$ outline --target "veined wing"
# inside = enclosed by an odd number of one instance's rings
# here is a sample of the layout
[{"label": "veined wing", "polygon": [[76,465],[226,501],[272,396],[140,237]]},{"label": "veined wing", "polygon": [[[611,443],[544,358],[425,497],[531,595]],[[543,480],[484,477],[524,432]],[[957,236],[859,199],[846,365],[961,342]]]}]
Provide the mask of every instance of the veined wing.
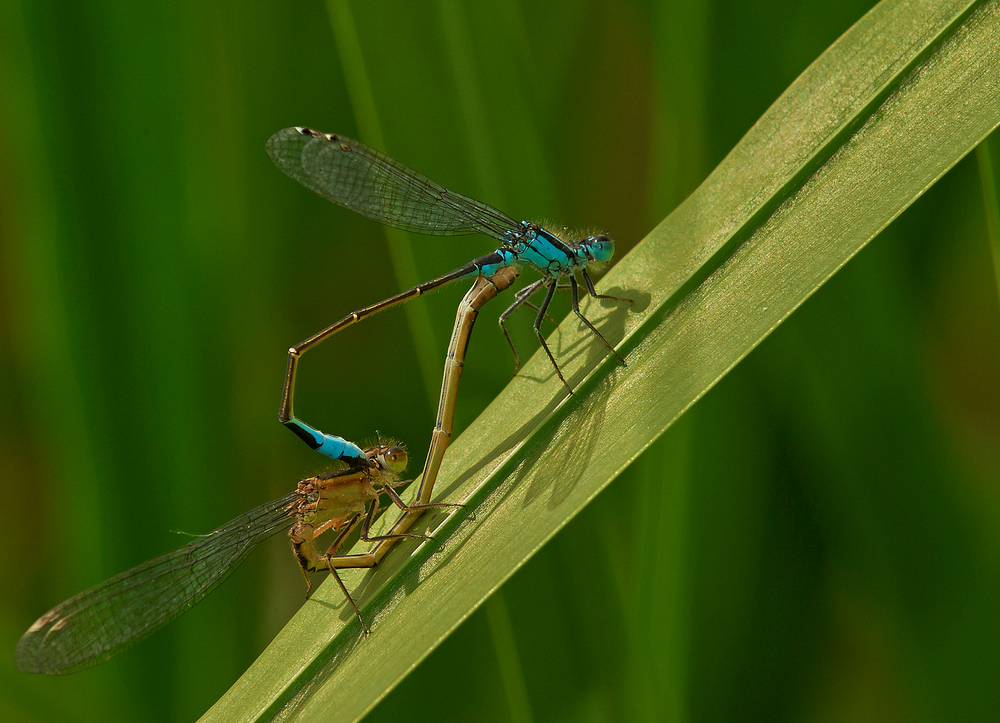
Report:
[{"label": "veined wing", "polygon": [[45,614],[29,628],[17,645],[15,661],[18,669],[24,672],[55,674],[72,673],[107,660],[147,637],[186,611],[210,592],[263,540],[293,522],[286,508],[295,500],[295,492],[253,509],[214,531],[191,542],[178,550],[159,556],[118,575],[66,601]]},{"label": "veined wing", "polygon": [[507,233],[520,229],[520,224],[493,207],[452,191],[367,145],[340,135],[328,134],[302,127],[293,127],[276,132],[267,142],[266,151],[278,167],[308,188],[337,204],[392,227],[424,234],[441,236],[481,233],[505,242]]}]

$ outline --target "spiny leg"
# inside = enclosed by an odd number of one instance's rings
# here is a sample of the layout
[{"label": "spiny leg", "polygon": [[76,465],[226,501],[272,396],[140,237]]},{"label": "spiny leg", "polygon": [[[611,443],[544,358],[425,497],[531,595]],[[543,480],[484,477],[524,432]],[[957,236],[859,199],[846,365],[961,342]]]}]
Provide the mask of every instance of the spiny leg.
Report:
[{"label": "spiny leg", "polygon": [[[537,312],[542,311],[540,307],[532,303],[525,301],[523,305]],[[556,289],[559,290],[569,290],[571,287],[567,284],[557,284]],[[544,314],[544,318],[554,325],[556,324],[555,320],[546,312]]]},{"label": "spiny leg", "polygon": [[401,499],[396,491],[391,486],[385,485],[382,489],[399,509],[405,512],[420,510],[439,508],[464,508],[466,505],[453,503],[432,503],[412,505],[408,505]]},{"label": "spiny leg", "polygon": [[623,366],[628,366],[624,359],[598,330],[582,313],[579,308],[579,299],[578,286],[575,277],[570,276],[571,294],[571,301],[572,309],[579,319],[585,323],[590,329],[621,362]]},{"label": "spiny leg", "polygon": [[515,292],[515,300],[521,300],[532,295],[539,286],[544,283],[544,279],[539,279],[539,280]]},{"label": "spiny leg", "polygon": [[558,377],[569,391],[573,395],[573,390],[563,376],[560,369],[541,332],[541,325],[554,294],[557,286],[557,279],[553,278],[547,284],[548,289],[535,320],[533,327],[535,334],[553,366]]},{"label": "spiny leg", "polygon": [[[335,539],[328,548],[325,554],[318,557],[318,561],[322,561],[340,588],[343,594],[355,612],[365,636],[370,635],[370,630],[367,625],[358,606],[338,573],[336,568],[331,562],[331,557],[357,525],[362,515],[358,514],[351,518],[350,522],[341,529]],[[377,507],[377,503],[373,501],[366,516],[363,525],[368,523],[372,513]]]},{"label": "spiny leg", "polygon": [[593,282],[586,269],[583,269],[581,274],[586,284],[590,296],[597,299],[605,299],[621,301],[625,301],[631,304],[635,303],[633,299],[597,293]]},{"label": "spiny leg", "polygon": [[[527,301],[524,305],[529,308],[537,312],[540,311],[540,307]],[[553,318],[546,313],[544,316],[546,320],[553,324],[557,324],[556,323]]]},{"label": "spiny leg", "polygon": [[352,607],[359,621],[365,636],[370,635],[370,630],[365,622],[360,610],[338,573],[336,568],[330,563],[330,556],[327,555],[323,557],[327,563],[327,567],[331,575],[336,581],[345,597]]},{"label": "spiny leg", "polygon": [[[336,538],[327,549],[324,555],[317,554],[315,544],[317,532],[310,524],[301,522],[293,526],[289,533],[292,540],[292,549],[306,579],[307,593],[312,590],[312,583],[308,574],[309,569],[321,570],[325,567],[331,574],[357,616],[365,635],[370,632],[360,609],[338,573],[331,559],[337,550],[361,519],[361,514],[356,514],[339,530]],[[321,525],[319,534],[328,529],[326,525]],[[372,507],[378,506],[373,502]]]},{"label": "spiny leg", "polygon": [[[537,286],[534,288],[526,287],[515,294],[515,298],[525,306],[537,312],[540,310],[538,306],[526,300],[537,290]],[[545,317],[550,323],[554,324],[556,323],[553,318],[546,313]],[[570,288],[567,286],[558,286],[557,289]]]},{"label": "spiny leg", "polygon": [[[499,324],[507,342],[515,358],[515,362],[514,375],[519,368],[521,361],[507,330],[504,323],[507,318],[522,305],[528,303],[528,298],[532,295],[545,283],[544,277],[515,293],[515,302],[505,310],[499,317]],[[539,308],[531,305],[535,309]]]},{"label": "spiny leg", "polygon": [[[434,541],[433,537],[422,535],[407,533],[392,534],[373,536],[369,536],[371,526],[379,509],[374,500],[370,505],[362,525],[360,533],[360,539],[365,542],[375,542],[385,540],[395,540],[407,538],[429,541]],[[393,489],[387,486],[383,488],[386,491]],[[335,548],[329,551],[331,555]],[[390,495],[391,498],[395,493],[394,491]]]},{"label": "spiny leg", "polygon": [[[320,526],[319,531],[309,523],[298,522],[290,529],[289,534],[292,544],[293,552],[299,565],[307,586],[307,598],[312,590],[312,582],[308,574],[309,570],[317,571],[321,569],[320,562],[322,558],[315,549],[315,539],[330,527],[325,524]],[[329,557],[352,531],[357,525],[361,518],[361,514],[356,514],[344,525],[340,528],[339,533],[327,551],[326,556]]]},{"label": "spiny leg", "polygon": [[[542,311],[539,306],[527,301],[524,301],[523,305],[531,309],[536,312]],[[557,324],[552,317],[545,312],[544,318],[554,325]],[[562,289],[562,286],[558,286],[557,289]],[[567,285],[565,288],[569,288]]]}]

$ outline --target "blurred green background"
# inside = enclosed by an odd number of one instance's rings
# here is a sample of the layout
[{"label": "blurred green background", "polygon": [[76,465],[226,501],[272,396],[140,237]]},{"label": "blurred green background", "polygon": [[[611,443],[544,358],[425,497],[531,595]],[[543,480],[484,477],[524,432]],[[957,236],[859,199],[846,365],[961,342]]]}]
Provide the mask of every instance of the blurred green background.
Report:
[{"label": "blurred green background", "polygon": [[[275,420],[287,348],[349,311],[492,250],[488,240],[410,238],[416,266],[408,268],[379,226],[335,207],[283,176],[262,151],[274,130],[300,124],[360,137],[441,182],[521,216],[609,231],[623,254],[692,191],[800,71],[873,5],[862,1],[492,2],[267,3],[204,2],[89,3],[0,1],[0,642],[0,714],[5,721],[189,721],[200,715],[230,686],[303,601],[305,586],[281,536],[264,544],[224,586],[173,625],[105,666],[65,679],[31,678],[12,669],[13,646],[30,623],[54,604],[113,574],[186,541],[174,531],[205,532],[323,468],[323,463]],[[927,193],[667,433],[376,708],[368,720],[580,721],[743,720],[859,721],[986,720],[1000,710],[1000,313],[976,160],[970,156]],[[359,442],[380,432],[405,440],[417,468],[429,442],[440,362],[462,290],[456,287],[376,318],[305,357],[296,409],[304,420]],[[466,368],[455,427],[465,427],[509,379],[512,362],[494,322],[499,306],[484,313]],[[510,324],[519,350],[534,351],[529,314]]]}]

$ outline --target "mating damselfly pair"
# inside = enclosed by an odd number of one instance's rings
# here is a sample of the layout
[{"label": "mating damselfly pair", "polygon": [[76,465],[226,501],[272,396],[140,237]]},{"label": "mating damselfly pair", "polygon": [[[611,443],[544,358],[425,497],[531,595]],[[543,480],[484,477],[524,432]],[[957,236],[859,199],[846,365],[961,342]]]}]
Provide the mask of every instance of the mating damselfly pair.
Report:
[{"label": "mating damselfly pair", "polygon": [[[480,308],[514,283],[522,266],[534,266],[543,277],[517,292],[513,304],[500,316],[500,325],[519,365],[519,360],[503,322],[521,305],[537,310],[534,331],[561,381],[569,387],[539,329],[561,279],[568,279],[573,311],[624,364],[624,360],[579,309],[578,271],[592,297],[618,299],[597,294],[586,268],[610,260],[614,243],[604,234],[570,242],[534,223],[516,221],[490,206],[451,191],[369,147],[345,137],[296,126],[276,133],[267,143],[267,152],[283,172],[330,200],[390,226],[432,235],[485,234],[498,240],[502,246],[460,268],[377,303],[358,310],[289,350],[279,418],[312,448],[338,461],[335,471],[299,482],[295,492],[259,507],[174,552],[150,560],[62,603],[35,622],[17,645],[16,664],[21,671],[57,674],[74,672],[107,660],[159,629],[194,605],[224,579],[260,541],[289,526],[293,550],[303,572],[326,569],[333,575],[367,633],[364,617],[338,574],[337,569],[375,566],[397,540],[417,536],[406,531],[426,508],[457,506],[430,503],[434,482],[451,435],[458,385],[472,328]],[[460,305],[446,359],[438,414],[420,483],[411,503],[404,503],[395,489],[405,483],[398,478],[406,465],[406,452],[399,446],[382,444],[365,449],[334,435],[325,434],[295,418],[292,409],[296,365],[301,354],[346,327],[370,315],[461,278],[476,278]],[[383,493],[403,513],[384,535],[369,534]],[[369,552],[358,555],[337,555],[348,534],[360,525],[360,539],[376,543]],[[337,534],[325,553],[318,553],[314,539],[328,531]],[[540,306],[531,305],[529,298],[544,287],[547,291]]]}]

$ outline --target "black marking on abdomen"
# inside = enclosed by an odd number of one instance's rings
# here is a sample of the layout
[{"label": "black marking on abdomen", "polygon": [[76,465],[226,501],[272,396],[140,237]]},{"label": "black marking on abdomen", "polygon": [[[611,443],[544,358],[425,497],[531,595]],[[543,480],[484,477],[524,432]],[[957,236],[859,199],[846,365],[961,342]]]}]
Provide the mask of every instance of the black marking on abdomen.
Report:
[{"label": "black marking on abdomen", "polygon": [[296,423],[292,421],[289,421],[284,423],[288,428],[307,444],[310,448],[314,450],[318,449],[322,446],[322,442],[317,442],[314,436],[309,433]]}]

